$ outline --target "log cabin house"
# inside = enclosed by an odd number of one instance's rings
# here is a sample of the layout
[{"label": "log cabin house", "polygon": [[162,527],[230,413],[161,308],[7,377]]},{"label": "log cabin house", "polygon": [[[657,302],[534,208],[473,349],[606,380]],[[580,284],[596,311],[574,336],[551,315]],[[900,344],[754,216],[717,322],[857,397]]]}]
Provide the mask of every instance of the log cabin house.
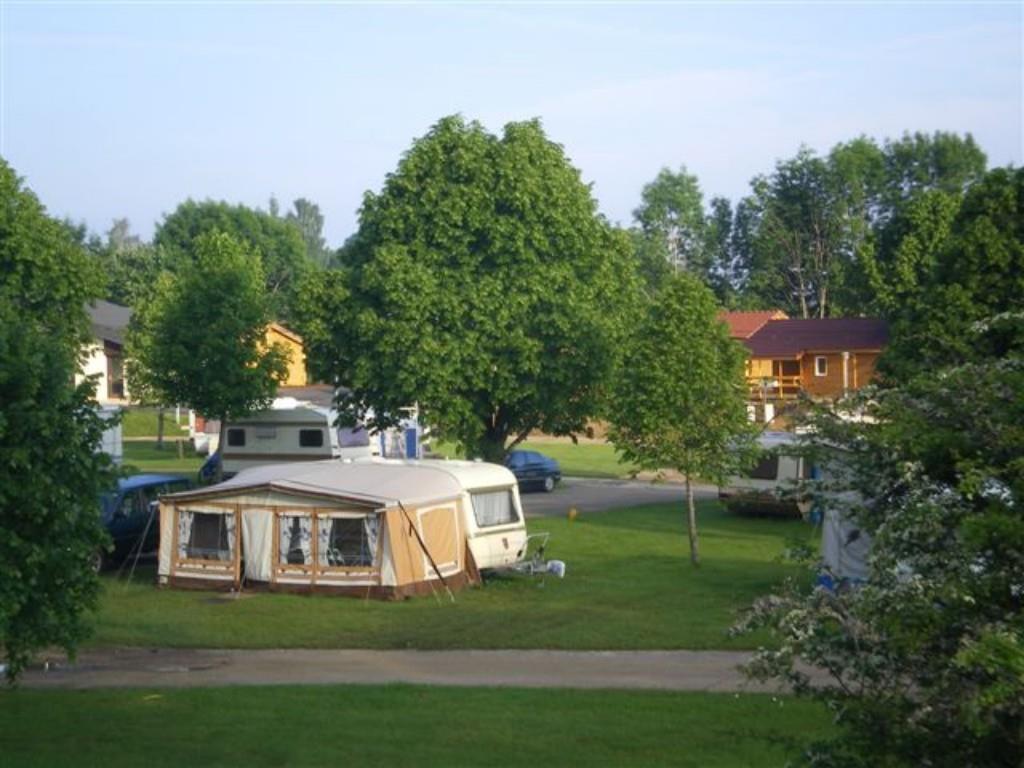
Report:
[{"label": "log cabin house", "polygon": [[776,402],[796,399],[802,392],[816,399],[833,399],[865,385],[873,378],[877,360],[888,339],[888,330],[885,321],[874,318],[836,318],[784,319],[777,316],[782,313],[727,313],[722,317],[730,327],[731,334],[745,345],[751,354],[747,362],[747,380],[751,402]]}]

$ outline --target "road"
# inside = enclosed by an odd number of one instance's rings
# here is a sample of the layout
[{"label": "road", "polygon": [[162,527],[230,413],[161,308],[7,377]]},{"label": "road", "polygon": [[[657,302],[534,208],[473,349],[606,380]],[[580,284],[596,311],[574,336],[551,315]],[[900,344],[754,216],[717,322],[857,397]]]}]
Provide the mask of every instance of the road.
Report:
[{"label": "road", "polygon": [[[580,513],[595,512],[622,507],[661,503],[684,503],[685,492],[682,485],[674,483],[661,483],[616,479],[564,478],[553,493],[522,493],[521,498],[524,510],[528,517],[565,515],[574,506]],[[695,496],[699,499],[717,498],[717,487],[709,485],[696,485]]]},{"label": "road", "polygon": [[55,689],[186,687],[237,685],[380,684],[404,683],[430,685],[565,688],[601,688],[736,692],[778,691],[780,687],[750,682],[737,667],[749,658],[749,653],[724,651],[634,651],[456,650],[452,651],[271,649],[265,650],[229,650],[118,648],[83,651],[74,665],[53,657],[46,665],[27,670],[19,683],[25,687]]}]

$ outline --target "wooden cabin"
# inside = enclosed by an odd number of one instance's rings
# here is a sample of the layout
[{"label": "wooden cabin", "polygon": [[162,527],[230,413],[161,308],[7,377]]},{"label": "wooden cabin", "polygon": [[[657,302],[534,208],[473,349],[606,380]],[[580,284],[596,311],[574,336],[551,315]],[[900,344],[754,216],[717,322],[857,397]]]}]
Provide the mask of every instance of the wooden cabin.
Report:
[{"label": "wooden cabin", "polygon": [[267,329],[265,341],[266,345],[278,344],[284,347],[288,354],[287,373],[279,382],[282,387],[306,387],[309,383],[307,373],[306,359],[302,337],[293,331],[277,323],[271,323]]},{"label": "wooden cabin", "polygon": [[803,392],[817,399],[834,399],[863,386],[873,379],[878,358],[889,338],[886,322],[875,318],[813,318],[809,319],[770,319],[742,341],[750,352],[746,371],[750,400],[764,402],[794,399]]}]

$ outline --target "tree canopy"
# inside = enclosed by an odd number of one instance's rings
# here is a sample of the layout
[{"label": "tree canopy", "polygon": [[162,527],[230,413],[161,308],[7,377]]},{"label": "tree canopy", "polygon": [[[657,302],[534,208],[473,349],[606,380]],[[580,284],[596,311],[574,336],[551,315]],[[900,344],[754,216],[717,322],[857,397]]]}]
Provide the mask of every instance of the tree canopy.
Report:
[{"label": "tree canopy", "polygon": [[303,295],[303,332],[320,375],[348,387],[339,404],[348,419],[363,418],[372,407],[372,423],[383,426],[402,416],[400,409],[418,402],[424,420],[445,436],[460,441],[472,454],[500,460],[507,448],[536,428],[559,435],[582,431],[598,407],[636,291],[628,239],[598,215],[595,201],[559,146],[548,140],[538,121],[508,124],[500,137],[458,117],[446,117],[414,143],[378,193],[367,193],[361,209],[358,234],[346,245],[343,269],[317,275]]},{"label": "tree canopy", "polygon": [[216,232],[197,236],[189,256],[192,267],[177,273],[163,273],[150,300],[135,310],[127,341],[128,371],[134,393],[156,402],[181,404],[222,421],[268,407],[286,370],[285,354],[278,345],[265,346],[265,332],[272,315],[260,264],[247,247],[228,234]]},{"label": "tree canopy", "polygon": [[[846,516],[871,541],[867,582],[853,589],[809,591],[802,580],[757,604],[749,625],[772,627],[778,647],[761,653],[752,670],[760,676],[783,677],[802,694],[816,696],[837,713],[838,737],[810,747],[807,762],[822,766],[1017,766],[1024,751],[1024,616],[1020,599],[1024,575],[1024,463],[1024,285],[1024,170],[996,169],[970,188],[935,262],[885,354],[890,373],[885,389],[863,392],[845,406],[866,415],[855,422],[825,411],[810,418],[812,445],[826,470],[817,488],[820,503]],[[825,670],[828,680],[811,680],[800,662]]]},{"label": "tree canopy", "polygon": [[197,251],[194,243],[201,235],[217,231],[226,233],[247,246],[248,251],[260,264],[266,290],[271,302],[272,311],[279,319],[288,320],[292,314],[298,285],[311,266],[302,234],[297,227],[285,220],[259,210],[224,202],[187,200],[181,204],[159,224],[154,235],[153,244],[165,251],[169,259],[168,266],[173,272],[185,269]]},{"label": "tree canopy", "polygon": [[738,467],[749,453],[753,434],[746,411],[745,352],[718,317],[718,308],[712,293],[697,277],[681,271],[669,278],[631,335],[616,378],[610,414],[609,438],[626,460],[649,470],[676,469],[685,477],[692,562],[700,562],[692,481],[697,477],[722,480],[731,469]]},{"label": "tree canopy", "polygon": [[95,265],[77,245],[64,224],[53,219],[5,161],[0,159],[0,458],[0,632],[0,643],[8,662],[7,677],[14,680],[36,650],[55,644],[72,653],[89,631],[83,614],[96,603],[99,585],[91,563],[105,540],[97,509],[99,494],[113,482],[109,458],[97,452],[104,424],[96,410],[93,381],[72,384],[90,331],[84,305],[99,295],[103,283]]}]

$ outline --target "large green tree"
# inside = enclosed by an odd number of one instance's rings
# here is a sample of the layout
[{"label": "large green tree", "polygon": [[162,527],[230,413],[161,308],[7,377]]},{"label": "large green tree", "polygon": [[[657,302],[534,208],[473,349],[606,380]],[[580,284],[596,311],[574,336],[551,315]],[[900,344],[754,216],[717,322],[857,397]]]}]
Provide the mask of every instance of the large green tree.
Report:
[{"label": "large green tree", "polygon": [[94,556],[105,540],[97,507],[100,494],[113,480],[108,457],[97,452],[104,424],[96,410],[93,381],[73,384],[90,331],[84,305],[98,296],[103,283],[94,263],[77,244],[64,224],[52,219],[7,163],[0,158],[0,574],[0,648],[6,658],[8,679],[14,679],[37,649],[56,644],[71,653],[89,630],[84,613],[96,603],[99,585],[92,567]]},{"label": "large green tree", "polygon": [[713,294],[696,276],[678,272],[665,284],[630,338],[615,382],[610,418],[609,438],[625,459],[645,469],[671,468],[684,475],[691,562],[699,564],[699,540],[692,482],[697,477],[720,480],[749,457],[753,432],[746,410],[745,353],[718,317],[718,307]]},{"label": "large green tree", "polygon": [[413,144],[379,192],[366,194],[356,237],[345,246],[344,267],[317,275],[303,295],[303,329],[311,359],[322,377],[345,385],[339,406],[347,419],[368,418],[378,427],[394,423],[403,408],[418,403],[424,420],[444,435],[461,442],[471,454],[496,461],[535,428],[559,435],[580,432],[598,408],[637,291],[628,238],[599,216],[594,198],[559,146],[546,137],[538,121],[508,124],[500,137],[458,117],[446,117]]},{"label": "large green tree", "polygon": [[128,373],[134,393],[150,401],[180,404],[221,420],[222,430],[226,421],[268,407],[286,370],[286,353],[277,345],[266,346],[265,335],[272,311],[259,261],[245,245],[226,233],[214,232],[198,236],[192,244],[191,269],[162,275],[148,301],[135,309],[127,341]]},{"label": "large green tree", "polygon": [[169,269],[185,272],[189,269],[197,252],[195,242],[201,235],[216,231],[226,233],[243,243],[260,265],[266,290],[271,302],[272,310],[280,319],[289,320],[292,314],[298,285],[311,266],[300,230],[289,222],[265,212],[240,205],[232,205],[225,202],[187,200],[181,204],[158,225],[154,237],[154,245],[163,249],[167,256]]}]

